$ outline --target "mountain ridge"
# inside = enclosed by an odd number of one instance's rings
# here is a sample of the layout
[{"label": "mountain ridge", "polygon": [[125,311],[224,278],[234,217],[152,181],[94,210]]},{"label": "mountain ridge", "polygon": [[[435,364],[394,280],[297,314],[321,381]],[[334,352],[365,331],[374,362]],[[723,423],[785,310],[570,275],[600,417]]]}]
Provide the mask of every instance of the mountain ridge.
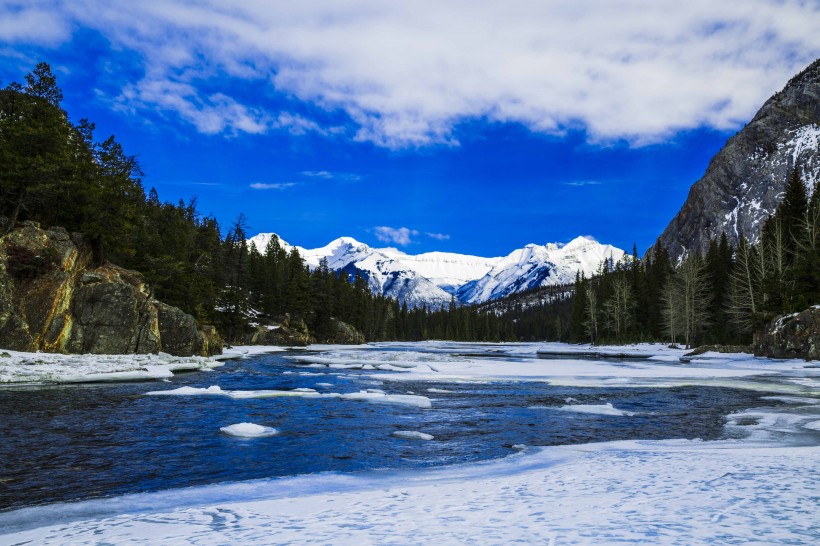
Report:
[{"label": "mountain ridge", "polygon": [[[436,251],[413,255],[391,247],[373,248],[350,237],[339,237],[321,248],[309,249],[292,245],[280,238],[278,243],[288,252],[295,247],[310,268],[317,268],[324,257],[330,269],[364,276],[373,292],[396,298],[411,307],[425,306],[436,308],[448,305],[453,299],[462,304],[480,303],[537,287],[573,282],[578,271],[588,275],[594,273],[606,258],[616,262],[625,256],[624,251],[611,245],[603,245],[589,237],[578,237],[567,243],[529,244],[502,257],[487,257]],[[261,233],[247,240],[263,254],[274,233]]]},{"label": "mountain ridge", "polygon": [[780,202],[785,184],[792,170],[797,167],[810,192],[820,180],[820,58],[792,78],[782,89],[767,100],[748,124],[730,139],[711,160],[704,175],[692,186],[684,204],[655,242],[665,247],[673,257],[679,258],[692,251],[705,252],[711,239],[718,238],[725,232],[730,244],[734,246],[742,236],[752,242],[757,242],[762,224]]}]

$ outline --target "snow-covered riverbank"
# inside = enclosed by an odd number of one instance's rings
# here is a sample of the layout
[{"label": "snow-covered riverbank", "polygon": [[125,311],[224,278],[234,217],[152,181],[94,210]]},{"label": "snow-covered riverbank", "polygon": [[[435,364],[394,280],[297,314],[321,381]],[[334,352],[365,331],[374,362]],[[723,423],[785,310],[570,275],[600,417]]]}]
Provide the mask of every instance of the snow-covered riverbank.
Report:
[{"label": "snow-covered riverbank", "polygon": [[[505,544],[516,540],[549,544],[611,544],[620,542],[654,544],[817,544],[820,540],[820,372],[817,362],[760,360],[749,355],[708,353],[681,364],[681,351],[655,346],[629,347],[629,351],[647,351],[651,357],[641,361],[591,360],[580,358],[534,359],[542,344],[479,345],[475,344],[379,344],[365,348],[317,346],[288,358],[298,367],[291,377],[329,372],[336,368],[352,368],[390,386],[409,380],[435,382],[427,392],[434,399],[463,383],[535,381],[558,385],[666,388],[684,385],[733,387],[771,392],[772,408],[755,408],[726,416],[726,440],[707,442],[695,440],[627,441],[548,447],[512,446],[522,452],[493,461],[419,470],[325,473],[188,488],[29,508],[0,514],[0,543],[74,544],[121,543],[263,544],[460,543]],[[146,388],[170,395],[216,394],[239,400],[248,398],[333,400],[346,395],[307,390],[281,391],[226,390],[219,387],[219,375],[215,373],[212,389]],[[636,419],[631,412],[609,404],[589,405],[568,400],[567,405],[544,409],[576,414],[593,413],[608,419]],[[430,436],[411,430],[413,441]],[[388,396],[374,389],[367,399]],[[231,357],[241,356],[247,348],[237,348]]]},{"label": "snow-covered riverbank", "polygon": [[191,356],[187,357],[173,356],[165,353],[153,354],[134,354],[120,355],[33,353],[0,349],[0,385],[29,384],[54,384],[83,383],[117,381],[137,381],[167,379],[176,372],[206,370],[221,366],[225,360],[246,357],[268,352],[283,351],[282,347],[258,346],[243,346],[224,350],[222,354],[212,357]]},{"label": "snow-covered riverbank", "polygon": [[610,544],[622,542],[652,544],[816,544],[820,537],[818,500],[820,448],[743,445],[737,442],[633,441],[546,448],[495,462],[411,472],[376,472],[359,475],[328,474],[202,488],[24,510],[0,516],[0,524],[11,531],[0,535],[0,542],[50,544],[155,543],[214,544],[363,544],[380,543],[403,544],[505,544],[516,541],[549,544]]}]

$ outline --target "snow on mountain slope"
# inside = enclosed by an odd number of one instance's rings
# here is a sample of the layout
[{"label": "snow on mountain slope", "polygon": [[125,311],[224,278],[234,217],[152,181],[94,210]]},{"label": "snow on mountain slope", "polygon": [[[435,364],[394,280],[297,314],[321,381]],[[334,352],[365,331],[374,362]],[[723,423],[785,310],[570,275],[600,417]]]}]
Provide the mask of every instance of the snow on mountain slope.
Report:
[{"label": "snow on mountain slope", "polygon": [[[341,237],[320,248],[312,249],[296,248],[309,267],[316,268],[323,258],[327,259],[330,270],[345,270],[350,276],[358,273],[366,279],[373,292],[396,298],[411,307],[419,307],[423,305],[436,308],[449,304],[453,296],[402,260],[407,255],[395,249],[374,249],[349,237]],[[250,239],[249,243],[255,245],[262,253],[274,234],[262,233]],[[291,250],[289,244],[285,250]]]},{"label": "snow on mountain slope", "polygon": [[[583,271],[587,275],[594,273],[605,259],[621,260],[625,252],[610,245],[603,245],[589,238],[579,237],[567,244],[528,245],[503,258],[490,258],[441,252],[431,252],[412,256],[394,248],[376,249],[349,237],[340,237],[322,248],[313,249],[293,247],[280,239],[280,245],[288,251],[292,248],[296,248],[307,264],[315,269],[323,258],[327,258],[329,269],[344,270],[351,275],[358,273],[366,279],[374,292],[397,298],[411,307],[426,306],[436,308],[449,304],[453,295],[462,303],[478,303],[541,286],[572,282],[577,271]],[[262,233],[248,240],[262,253],[274,234]]]},{"label": "snow on mountain slope", "polygon": [[478,303],[503,297],[510,294],[544,286],[573,282],[578,271],[588,276],[594,273],[605,259],[611,259],[616,262],[623,258],[625,252],[610,245],[603,245],[591,238],[579,237],[565,245],[550,243],[543,246],[532,244],[514,251],[500,261],[483,277],[462,286],[457,293],[459,300],[465,303]]}]

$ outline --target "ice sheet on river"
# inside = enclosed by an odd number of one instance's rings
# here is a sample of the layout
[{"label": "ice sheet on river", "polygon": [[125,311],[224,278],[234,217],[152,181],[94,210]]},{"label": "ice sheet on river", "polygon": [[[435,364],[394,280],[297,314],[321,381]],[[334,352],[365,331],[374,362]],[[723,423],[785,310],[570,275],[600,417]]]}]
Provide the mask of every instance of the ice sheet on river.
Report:
[{"label": "ice sheet on river", "polygon": [[209,358],[197,356],[185,357],[175,357],[165,353],[130,355],[72,355],[48,353],[31,353],[0,350],[0,360],[0,384],[71,383],[143,380],[172,378],[174,372],[183,371],[206,370],[222,365],[222,362]]},{"label": "ice sheet on river", "polygon": [[[489,381],[541,381],[558,386],[615,388],[620,387],[672,387],[694,385],[777,391],[785,395],[800,395],[814,391],[820,386],[820,370],[814,364],[799,360],[771,360],[740,353],[725,354],[708,352],[684,363],[679,360],[686,351],[657,344],[645,344],[595,349],[647,354],[648,358],[635,361],[623,360],[598,360],[570,357],[544,359],[534,358],[539,348],[549,346],[566,353],[587,351],[590,347],[564,344],[458,344],[442,342],[427,342],[414,345],[398,343],[373,344],[372,350],[335,348],[327,352],[308,351],[291,360],[302,365],[352,367],[375,374],[382,380],[407,381],[466,382]],[[768,379],[776,376],[778,380],[774,382]],[[780,381],[794,375],[792,380]]]}]

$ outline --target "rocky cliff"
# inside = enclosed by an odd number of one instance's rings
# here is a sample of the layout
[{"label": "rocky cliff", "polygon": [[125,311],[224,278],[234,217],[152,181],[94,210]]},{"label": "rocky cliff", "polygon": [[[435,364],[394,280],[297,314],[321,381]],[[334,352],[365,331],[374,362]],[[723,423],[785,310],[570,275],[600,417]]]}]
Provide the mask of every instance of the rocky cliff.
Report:
[{"label": "rocky cliff", "polygon": [[690,251],[706,252],[710,238],[719,237],[724,231],[733,245],[741,235],[755,243],[758,239],[761,225],[779,204],[786,181],[793,168],[797,166],[811,191],[820,177],[820,70],[820,58],[789,82],[782,91],[777,93],[766,102],[744,129],[728,140],[723,148],[711,161],[704,176],[693,185],[683,206],[658,239],[670,252],[673,257],[679,257]]},{"label": "rocky cliff", "polygon": [[213,328],[199,329],[193,317],[152,297],[149,289],[138,273],[110,264],[91,267],[91,250],[78,235],[68,233],[62,228],[41,229],[37,223],[26,222],[0,239],[0,347],[24,351],[113,354],[166,352],[177,356],[208,355],[221,353],[222,342]]}]

